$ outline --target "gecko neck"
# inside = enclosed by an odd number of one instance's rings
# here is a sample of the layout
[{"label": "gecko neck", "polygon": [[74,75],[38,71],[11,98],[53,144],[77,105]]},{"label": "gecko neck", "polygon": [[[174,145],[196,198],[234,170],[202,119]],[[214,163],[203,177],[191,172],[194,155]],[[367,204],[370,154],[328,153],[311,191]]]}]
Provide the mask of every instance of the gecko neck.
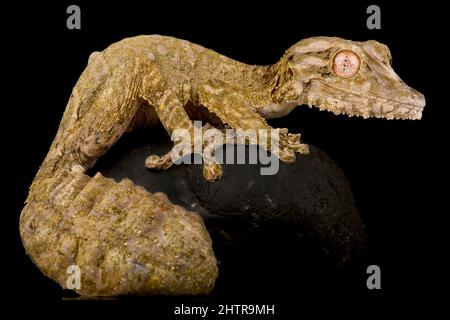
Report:
[{"label": "gecko neck", "polygon": [[238,66],[239,72],[233,73],[231,78],[229,73],[223,80],[228,83],[236,85],[252,98],[257,100],[258,104],[269,104],[284,103],[277,97],[277,93],[286,79],[286,65],[283,60],[271,65],[248,65],[243,63]]},{"label": "gecko neck", "polygon": [[280,61],[272,65],[264,66],[246,66],[250,68],[251,76],[242,78],[246,80],[241,83],[241,87],[247,89],[249,95],[252,99],[252,101],[258,112],[266,119],[282,117],[285,116],[295,108],[299,103],[299,97],[294,94],[292,97],[288,96],[292,90],[287,90],[286,85],[288,81],[289,74],[286,69],[286,64],[284,59],[281,59]]},{"label": "gecko neck", "polygon": [[265,118],[276,118],[285,116],[298,105],[299,97],[292,94],[299,90],[291,90],[289,78],[290,73],[287,67],[287,61],[284,56],[277,63],[270,65],[250,65],[230,59],[222,56],[220,63],[223,66],[219,68],[215,65],[207,67],[210,68],[209,74],[211,78],[217,78],[242,92],[251,101],[251,106]]}]

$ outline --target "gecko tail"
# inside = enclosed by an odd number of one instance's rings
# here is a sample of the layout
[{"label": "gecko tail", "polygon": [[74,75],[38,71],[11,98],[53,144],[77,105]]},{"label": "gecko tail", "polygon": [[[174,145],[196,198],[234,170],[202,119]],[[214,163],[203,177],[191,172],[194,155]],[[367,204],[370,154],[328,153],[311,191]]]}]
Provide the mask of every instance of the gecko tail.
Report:
[{"label": "gecko tail", "polygon": [[[20,231],[23,243],[28,255],[44,274],[57,282],[65,289],[73,289],[81,295],[96,296],[112,296],[128,294],[207,294],[212,290],[218,273],[217,262],[212,249],[212,242],[200,216],[170,202],[164,193],[153,194],[125,179],[119,182],[106,178],[99,173],[91,177],[78,170],[59,169],[55,174],[46,178],[39,175],[35,178],[20,219]],[[79,287],[72,288],[69,281],[71,266],[79,267]]]},{"label": "gecko tail", "polygon": [[[207,294],[212,290],[218,273],[217,262],[212,249],[212,242],[203,222],[199,215],[174,204],[162,193],[153,194],[125,179],[119,182],[104,177],[99,173],[92,177],[85,174],[87,168],[92,168],[98,158],[102,155],[128,130],[133,127],[136,114],[143,107],[142,102],[143,74],[149,75],[157,69],[152,63],[148,64],[138,55],[130,54],[129,46],[113,45],[108,49],[91,55],[88,64],[73,90],[51,148],[31,186],[27,200],[20,219],[20,232],[25,250],[41,271],[64,288],[76,290],[80,295],[99,296],[110,296],[130,294]],[[73,276],[73,269],[79,273],[79,287]]]}]

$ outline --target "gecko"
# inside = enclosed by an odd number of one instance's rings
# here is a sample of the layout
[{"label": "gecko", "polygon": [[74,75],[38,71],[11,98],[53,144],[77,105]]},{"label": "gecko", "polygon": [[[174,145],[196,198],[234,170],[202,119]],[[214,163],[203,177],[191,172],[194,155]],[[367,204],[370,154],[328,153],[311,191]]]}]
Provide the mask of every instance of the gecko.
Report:
[{"label": "gecko", "polygon": [[[20,234],[27,254],[42,272],[65,288],[72,289],[82,295],[106,296],[132,294],[207,294],[213,289],[218,270],[211,239],[200,216],[194,212],[172,203],[165,193],[151,193],[127,179],[117,182],[98,173],[90,177],[86,172],[126,132],[142,126],[162,125],[169,134],[180,128],[192,135],[193,119],[202,119],[206,127],[265,130],[274,130],[265,120],[286,116],[297,106],[306,105],[339,114],[390,119],[420,119],[425,105],[424,96],[404,83],[391,67],[392,58],[387,46],[373,40],[359,42],[333,37],[314,37],[301,40],[286,50],[278,62],[265,66],[245,64],[188,41],[162,35],[151,35],[126,38],[90,55],[87,65],[73,89],[54,140],[31,185],[20,219]],[[309,154],[308,145],[301,142],[299,133],[289,133],[286,128],[280,128],[279,148],[273,152],[284,162],[294,162],[296,153]],[[147,169],[168,170],[174,163],[169,153],[162,155],[149,155],[145,162]],[[223,169],[219,163],[212,161],[203,164],[203,176],[210,182],[221,178]],[[74,287],[68,279],[67,268],[72,265],[80,267],[80,284]],[[181,142],[175,139],[174,147]]]}]

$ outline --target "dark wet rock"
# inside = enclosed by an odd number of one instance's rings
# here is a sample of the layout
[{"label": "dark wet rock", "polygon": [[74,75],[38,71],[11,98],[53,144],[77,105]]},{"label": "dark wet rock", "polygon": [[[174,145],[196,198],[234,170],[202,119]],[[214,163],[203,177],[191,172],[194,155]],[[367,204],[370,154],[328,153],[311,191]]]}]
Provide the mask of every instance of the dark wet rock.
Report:
[{"label": "dark wet rock", "polygon": [[312,146],[310,155],[298,155],[295,164],[280,163],[279,172],[275,175],[260,175],[260,164],[246,165],[226,164],[222,179],[212,183],[202,179],[202,165],[177,165],[164,172],[148,171],[144,166],[144,160],[150,154],[162,154],[171,149],[170,138],[159,129],[147,129],[128,134],[101,159],[94,169],[118,180],[127,177],[152,192],[164,191],[173,202],[198,212],[202,215],[213,240],[214,250],[219,262],[219,276],[214,293],[237,289],[241,292],[274,292],[291,288],[317,288],[352,285],[352,281],[360,282],[366,251],[366,237],[364,225],[357,211],[348,182],[341,170],[324,152]]}]

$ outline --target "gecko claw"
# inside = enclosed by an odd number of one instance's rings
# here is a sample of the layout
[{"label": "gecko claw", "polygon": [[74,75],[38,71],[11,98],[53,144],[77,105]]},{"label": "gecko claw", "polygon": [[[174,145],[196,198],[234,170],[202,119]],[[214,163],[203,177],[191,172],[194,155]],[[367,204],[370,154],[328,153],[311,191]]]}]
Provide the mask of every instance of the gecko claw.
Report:
[{"label": "gecko claw", "polygon": [[306,155],[310,153],[310,149],[308,144],[300,144],[297,149],[296,152],[300,153],[298,154],[302,154]]},{"label": "gecko claw", "polygon": [[282,162],[287,163],[291,163],[295,162],[296,158],[295,153],[294,151],[288,148],[285,148],[281,147],[277,150],[273,152]]}]

